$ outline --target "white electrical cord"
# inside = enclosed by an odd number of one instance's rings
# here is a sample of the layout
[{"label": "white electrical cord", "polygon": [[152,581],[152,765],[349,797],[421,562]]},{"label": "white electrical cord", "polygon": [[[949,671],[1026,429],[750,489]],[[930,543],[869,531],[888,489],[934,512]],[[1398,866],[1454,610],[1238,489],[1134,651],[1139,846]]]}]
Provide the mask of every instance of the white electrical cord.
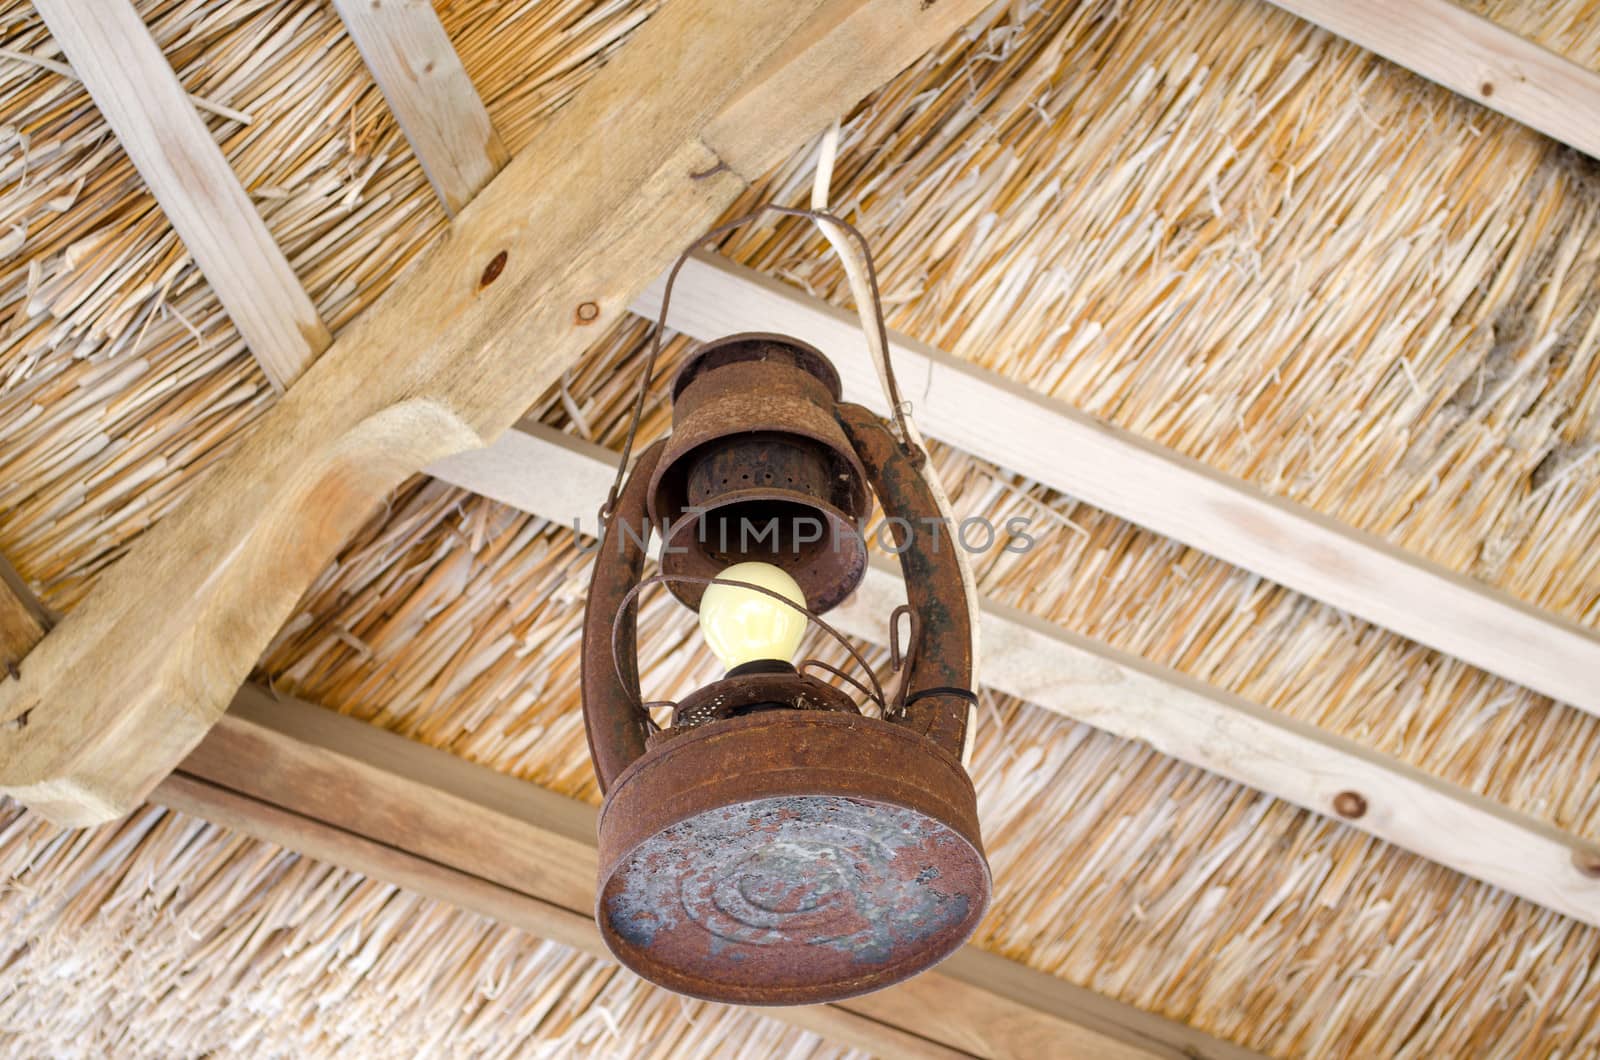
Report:
[{"label": "white electrical cord", "polygon": [[[889,353],[873,315],[874,299],[866,262],[857,243],[838,225],[821,218],[813,219],[838,256],[844,268],[860,318],[867,345],[886,398],[893,405],[894,397],[889,382]],[[975,581],[965,553],[957,544],[958,538],[954,532],[957,524],[949,498],[930,457],[922,463],[920,472],[931,493],[940,516],[950,531],[947,537],[955,554],[967,611],[970,617],[972,671],[976,690],[979,657],[981,617]],[[837,119],[821,139],[810,207],[815,210],[828,210],[831,180],[837,153],[841,126]],[[970,767],[977,719],[976,706],[969,704],[962,755],[962,765]],[[908,436],[904,441],[927,454],[928,450],[907,404],[902,411],[904,428]]]}]

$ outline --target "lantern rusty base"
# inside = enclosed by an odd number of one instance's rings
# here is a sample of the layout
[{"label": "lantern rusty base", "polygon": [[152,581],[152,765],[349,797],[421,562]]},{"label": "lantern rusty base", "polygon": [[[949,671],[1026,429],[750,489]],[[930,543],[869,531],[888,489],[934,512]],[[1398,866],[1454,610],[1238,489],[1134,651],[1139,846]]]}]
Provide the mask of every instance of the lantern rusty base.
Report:
[{"label": "lantern rusty base", "polygon": [[992,879],[981,849],[973,785],[958,761],[910,729],[850,713],[777,710],[706,725],[654,748],[619,775],[602,808],[599,827],[600,878],[596,914],[605,943],[620,962],[652,982],[693,997],[737,1004],[792,1005],[830,1002],[879,989],[923,971],[954,952],[971,934],[988,906]]}]

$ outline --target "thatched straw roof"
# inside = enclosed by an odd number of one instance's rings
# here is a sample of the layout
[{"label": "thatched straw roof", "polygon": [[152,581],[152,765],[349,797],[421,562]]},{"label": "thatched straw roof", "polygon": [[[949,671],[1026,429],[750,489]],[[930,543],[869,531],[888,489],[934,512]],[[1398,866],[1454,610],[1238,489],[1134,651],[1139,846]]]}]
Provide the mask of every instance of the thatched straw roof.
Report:
[{"label": "thatched straw roof", "polygon": [[[1131,0],[1003,6],[876,94],[845,120],[832,201],[874,240],[892,327],[1593,630],[1600,629],[1600,176],[1595,162],[1256,0]],[[1600,932],[1304,810],[1022,702],[986,692],[973,769],[998,896],[976,942],[1027,965],[1271,1055],[1582,1056],[1600,1054]],[[757,1014],[679,1000],[588,956],[157,807],[96,830],[67,833],[8,803],[0,841],[1,1043],[12,1054],[317,1054],[349,1047],[392,1053],[829,1056],[845,1050]],[[275,399],[271,388],[26,0],[0,2],[0,329],[0,550],[51,608],[67,612]],[[959,511],[1034,519],[1038,549],[984,557],[976,572],[984,594],[1370,747],[1576,835],[1600,838],[1600,724],[1593,718],[952,449],[936,455]],[[258,680],[562,793],[598,802],[577,707],[577,636],[588,564],[570,529],[418,476],[346,547],[259,663]],[[322,0],[156,0],[138,6],[255,202],[329,326],[336,330],[375,299],[447,220],[332,8]],[[652,11],[653,4],[453,0],[438,11],[496,125],[514,151]],[[632,317],[605,334],[534,413],[589,441],[617,446],[649,327]],[[722,252],[833,302],[849,304],[843,274],[812,229],[783,221],[732,236]],[[663,596],[644,607],[643,672],[661,697],[686,690],[713,672],[690,619]],[[1581,63],[1600,68],[1600,16],[1580,0],[1534,6],[1484,0],[1466,5]],[[807,147],[746,197],[803,203],[816,152]],[[665,431],[667,410],[655,402],[644,435]]]}]

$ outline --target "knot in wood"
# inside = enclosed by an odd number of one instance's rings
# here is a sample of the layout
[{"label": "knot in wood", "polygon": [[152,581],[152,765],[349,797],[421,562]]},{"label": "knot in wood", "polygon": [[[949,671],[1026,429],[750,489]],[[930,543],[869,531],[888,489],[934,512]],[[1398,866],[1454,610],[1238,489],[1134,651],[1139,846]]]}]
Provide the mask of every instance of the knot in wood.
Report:
[{"label": "knot in wood", "polygon": [[1347,790],[1337,794],[1333,801],[1333,808],[1340,817],[1350,820],[1359,819],[1367,812],[1367,800],[1360,794],[1354,791]]}]

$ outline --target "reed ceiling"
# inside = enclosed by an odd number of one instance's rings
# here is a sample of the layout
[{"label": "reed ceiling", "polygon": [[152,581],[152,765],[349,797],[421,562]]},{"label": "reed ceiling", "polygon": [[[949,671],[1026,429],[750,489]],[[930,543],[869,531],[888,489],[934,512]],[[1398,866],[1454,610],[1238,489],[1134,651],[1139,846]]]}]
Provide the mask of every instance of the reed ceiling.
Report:
[{"label": "reed ceiling", "polygon": [[[1595,630],[1600,621],[1600,165],[1256,0],[1005,4],[865,102],[845,122],[832,202],[872,239],[894,328]],[[1273,1055],[1588,1055],[1600,1050],[1600,932],[1296,807],[1022,702],[986,693],[973,769],[998,896],[978,943],[1042,970]],[[748,1036],[771,1056],[835,1056],[837,1047],[759,1016],[676,1000],[597,961],[363,878],[156,808],[88,834],[63,833],[8,804],[0,892],[0,1043],[21,1055],[73,1040],[87,1052],[322,1052],[387,1034],[421,1048],[500,1054],[655,1047],[665,1057]],[[4,0],[0,93],[0,550],[50,605],[66,612],[275,398],[270,387],[82,89],[54,69],[49,37],[25,0]],[[958,512],[1033,519],[1034,551],[984,556],[975,571],[984,594],[1391,755],[1573,833],[1600,838],[1600,721],[959,452],[936,453]],[[420,476],[401,489],[314,588],[260,663],[258,678],[315,702],[566,794],[598,802],[578,715],[576,650],[587,561],[570,530]],[[172,0],[138,5],[190,92],[252,120],[204,115],[326,321],[335,330],[375,299],[446,220],[333,10],[320,0]],[[652,4],[452,0],[439,14],[508,145],[538,149],[537,128],[650,13]],[[649,330],[633,317],[611,330],[533,412],[546,423],[616,447]],[[844,306],[843,272],[808,229],[780,222],[729,238],[724,253]],[[683,691],[712,672],[689,621],[663,598],[646,605],[641,653],[652,696]],[[1569,3],[1466,5],[1584,64],[1600,65],[1600,11]],[[816,160],[807,147],[747,196],[803,204]],[[664,432],[668,410],[654,403],[644,436]]]}]

